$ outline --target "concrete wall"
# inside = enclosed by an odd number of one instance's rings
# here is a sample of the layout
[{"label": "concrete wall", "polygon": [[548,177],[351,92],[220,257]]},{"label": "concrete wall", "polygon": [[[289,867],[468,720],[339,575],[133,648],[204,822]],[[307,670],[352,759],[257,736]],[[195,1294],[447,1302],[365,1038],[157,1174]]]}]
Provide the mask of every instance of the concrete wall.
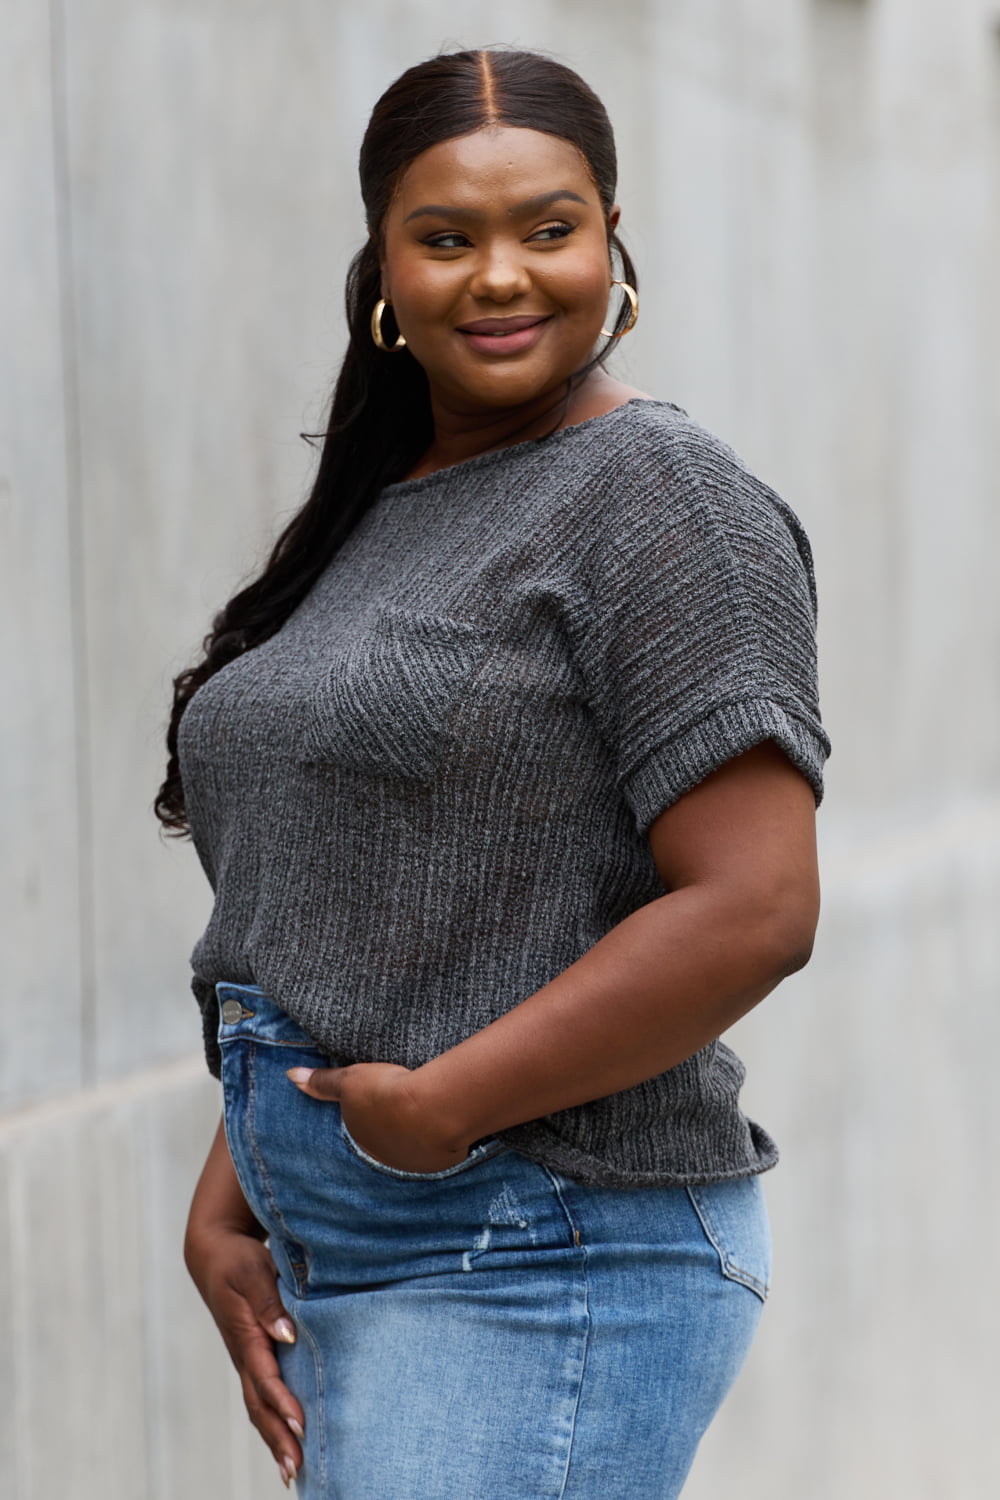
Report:
[{"label": "concrete wall", "polygon": [[1000,5],[976,0],[636,0],[610,8],[593,0],[344,4],[344,0],[3,0],[0,4],[0,563],[4,1017],[0,1066],[0,1433],[5,1492],[20,1500],[274,1494],[273,1466],[246,1427],[226,1358],[179,1264],[185,1204],[219,1104],[200,1062],[185,957],[207,913],[207,891],[190,848],[160,846],[150,815],[168,681],[307,483],[311,455],[296,434],[316,424],[342,340],[339,286],[362,227],[352,165],[368,108],[396,72],[443,44],[509,41],[556,50],[598,87],[619,129],[625,230],[642,271],[643,319],[621,354],[622,372],[724,434],[800,511],[815,541],[821,592],[824,705],[835,745],[822,824],[827,912],[813,964],[738,1029],[750,1070],[746,1102],[782,1140],[785,1162],[769,1183],[777,1243],[776,1289],[747,1373],[706,1442],[687,1494],[767,1500],[980,1500],[1000,1484],[992,1427],[1000,1314],[987,1259],[1000,1229],[996,1176],[1000,862],[998,472]]}]

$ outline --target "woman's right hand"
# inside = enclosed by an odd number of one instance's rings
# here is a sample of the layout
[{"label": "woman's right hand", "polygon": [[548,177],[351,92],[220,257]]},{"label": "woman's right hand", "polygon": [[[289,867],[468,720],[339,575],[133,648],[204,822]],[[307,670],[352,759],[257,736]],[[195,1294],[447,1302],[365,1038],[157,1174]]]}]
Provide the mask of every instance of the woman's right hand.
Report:
[{"label": "woman's right hand", "polygon": [[297,1437],[303,1437],[304,1411],[281,1379],[274,1348],[275,1340],[293,1344],[296,1332],[278,1295],[276,1268],[258,1224],[243,1198],[221,1123],[193,1198],[184,1245],[185,1263],[220,1331],[240,1379],[248,1415],[273,1454],[287,1488],[303,1462]]}]

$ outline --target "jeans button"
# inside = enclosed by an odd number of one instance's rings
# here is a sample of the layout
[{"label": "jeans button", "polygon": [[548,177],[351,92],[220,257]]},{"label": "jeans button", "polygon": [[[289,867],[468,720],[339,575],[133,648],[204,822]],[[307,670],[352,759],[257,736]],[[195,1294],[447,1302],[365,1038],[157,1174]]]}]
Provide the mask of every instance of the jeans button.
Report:
[{"label": "jeans button", "polygon": [[242,1003],[238,1000],[231,998],[223,1002],[221,1009],[221,1017],[224,1024],[229,1025],[234,1025],[239,1023],[245,1014],[252,1014],[245,1011]]}]

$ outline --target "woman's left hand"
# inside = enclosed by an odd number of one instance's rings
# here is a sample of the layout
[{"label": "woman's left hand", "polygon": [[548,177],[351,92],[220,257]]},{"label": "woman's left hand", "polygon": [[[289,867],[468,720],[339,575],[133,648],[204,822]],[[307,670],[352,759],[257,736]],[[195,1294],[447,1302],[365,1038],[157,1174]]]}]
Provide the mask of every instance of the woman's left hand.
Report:
[{"label": "woman's left hand", "polygon": [[320,1101],[339,1103],[345,1126],[356,1143],[377,1161],[398,1170],[423,1173],[439,1172],[460,1163],[467,1156],[469,1143],[450,1143],[419,1104],[412,1087],[413,1073],[405,1067],[386,1063],[361,1063],[339,1068],[290,1068],[288,1078],[304,1093]]}]

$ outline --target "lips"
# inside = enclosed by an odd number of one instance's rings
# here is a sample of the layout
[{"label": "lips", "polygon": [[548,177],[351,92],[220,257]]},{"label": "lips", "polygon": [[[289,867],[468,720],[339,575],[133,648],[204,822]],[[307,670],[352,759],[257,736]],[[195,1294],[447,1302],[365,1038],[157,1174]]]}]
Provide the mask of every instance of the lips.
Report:
[{"label": "lips", "polygon": [[459,326],[458,332],[476,335],[507,336],[538,324],[546,320],[546,315],[539,314],[475,320]]},{"label": "lips", "polygon": [[514,355],[531,348],[538,342],[550,320],[549,315],[520,315],[503,318],[490,318],[475,320],[458,327],[457,331],[463,338],[468,346],[477,353],[492,357]]}]

